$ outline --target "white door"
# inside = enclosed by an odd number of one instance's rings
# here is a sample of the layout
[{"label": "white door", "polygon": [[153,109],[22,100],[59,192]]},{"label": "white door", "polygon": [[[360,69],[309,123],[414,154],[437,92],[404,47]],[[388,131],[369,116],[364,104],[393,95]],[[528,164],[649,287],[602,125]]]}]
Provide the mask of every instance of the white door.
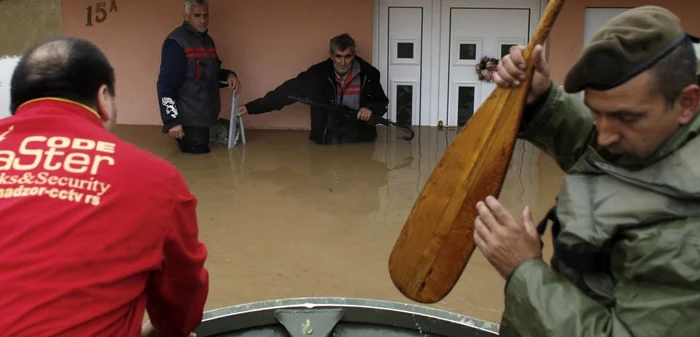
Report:
[{"label": "white door", "polygon": [[19,56],[6,57],[0,56],[0,119],[10,116],[10,84],[12,75],[16,66],[20,60]]},{"label": "white door", "polygon": [[438,118],[445,121],[446,126],[463,126],[475,112],[495,87],[494,83],[479,80],[476,67],[483,57],[501,59],[513,45],[526,45],[536,29],[540,14],[540,5],[539,0],[503,1],[443,0],[441,18],[441,48],[440,113],[446,113]]},{"label": "white door", "polygon": [[428,111],[430,88],[430,69],[431,59],[430,50],[431,44],[432,0],[379,0],[379,39],[377,47],[379,54],[377,67],[382,74],[382,84],[389,99],[388,112],[386,118],[394,122],[412,125],[427,124],[429,116]]}]

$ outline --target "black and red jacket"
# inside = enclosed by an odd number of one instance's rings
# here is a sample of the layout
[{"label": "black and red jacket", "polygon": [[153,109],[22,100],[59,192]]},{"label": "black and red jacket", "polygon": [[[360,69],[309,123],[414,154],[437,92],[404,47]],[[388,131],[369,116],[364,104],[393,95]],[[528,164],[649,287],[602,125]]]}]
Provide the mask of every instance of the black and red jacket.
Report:
[{"label": "black and red jacket", "polygon": [[[330,58],[313,65],[293,78],[286,81],[262,97],[245,104],[248,114],[259,114],[281,109],[286,106],[295,103],[295,100],[288,98],[288,94],[307,98],[324,103],[335,103],[337,90],[336,77],[332,61]],[[369,108],[374,116],[382,116],[386,114],[388,107],[388,99],[380,83],[380,72],[373,66],[358,56],[354,56],[360,65],[360,106]],[[322,108],[310,107],[311,122],[309,138],[319,144],[326,144],[326,136],[329,119],[332,115]],[[358,141],[373,141],[377,135],[376,127],[362,121],[358,121]]]},{"label": "black and red jacket", "polygon": [[173,30],[164,41],[162,48],[160,70],[157,82],[157,92],[161,118],[164,132],[177,125],[181,125],[197,127],[207,127],[213,125],[219,117],[221,108],[220,99],[220,88],[225,87],[221,82],[226,80],[233,71],[221,68],[222,62],[219,58],[214,41],[208,34],[197,31],[192,25],[185,21],[182,25]]}]

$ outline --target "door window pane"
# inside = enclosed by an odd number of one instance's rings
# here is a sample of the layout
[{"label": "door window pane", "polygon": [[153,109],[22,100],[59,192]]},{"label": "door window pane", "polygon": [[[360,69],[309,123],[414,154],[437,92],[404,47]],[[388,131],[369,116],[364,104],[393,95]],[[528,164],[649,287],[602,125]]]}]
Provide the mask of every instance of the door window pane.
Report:
[{"label": "door window pane", "polygon": [[462,60],[476,60],[476,44],[466,43],[468,44],[460,44],[459,47],[459,59]]},{"label": "door window pane", "polygon": [[414,57],[414,45],[413,43],[405,42],[399,42],[401,43],[397,43],[397,58],[402,59],[413,59]]},{"label": "door window pane", "polygon": [[464,126],[473,114],[474,110],[475,88],[471,86],[460,86],[458,90],[457,108],[458,120],[458,126]]},{"label": "door window pane", "polygon": [[397,96],[396,109],[396,114],[397,118],[396,123],[410,125],[412,124],[413,98],[413,85],[397,85],[396,90]]},{"label": "door window pane", "polygon": [[502,45],[501,46],[501,58],[502,58],[510,53],[510,48],[514,46],[516,46],[516,44],[504,44]]}]

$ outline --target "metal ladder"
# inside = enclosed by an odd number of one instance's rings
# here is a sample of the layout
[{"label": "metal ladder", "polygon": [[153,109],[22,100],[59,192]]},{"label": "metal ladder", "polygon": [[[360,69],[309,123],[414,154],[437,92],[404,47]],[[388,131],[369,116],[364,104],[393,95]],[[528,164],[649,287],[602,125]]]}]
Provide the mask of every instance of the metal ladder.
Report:
[{"label": "metal ladder", "polygon": [[243,118],[238,115],[238,107],[239,97],[233,91],[232,99],[229,124],[228,141],[228,149],[233,148],[237,143],[240,137],[243,144],[246,144],[246,139]]}]

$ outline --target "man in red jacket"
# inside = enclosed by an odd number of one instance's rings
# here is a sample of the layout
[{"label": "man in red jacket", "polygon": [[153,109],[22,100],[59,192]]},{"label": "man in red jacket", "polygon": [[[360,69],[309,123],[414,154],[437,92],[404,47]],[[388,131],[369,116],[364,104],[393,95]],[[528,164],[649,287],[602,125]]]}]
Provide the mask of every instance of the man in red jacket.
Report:
[{"label": "man in red jacket", "polygon": [[[208,294],[208,274],[204,264],[207,254],[205,246],[199,241],[195,198],[178,172],[171,164],[120,139],[108,131],[115,125],[114,71],[103,53],[88,41],[72,38],[60,38],[43,43],[27,51],[15,69],[11,82],[11,117],[0,120],[0,279],[0,331],[9,336],[133,336],[157,334],[168,336],[188,336],[201,322],[204,304]],[[154,331],[140,331],[146,309]]]}]

